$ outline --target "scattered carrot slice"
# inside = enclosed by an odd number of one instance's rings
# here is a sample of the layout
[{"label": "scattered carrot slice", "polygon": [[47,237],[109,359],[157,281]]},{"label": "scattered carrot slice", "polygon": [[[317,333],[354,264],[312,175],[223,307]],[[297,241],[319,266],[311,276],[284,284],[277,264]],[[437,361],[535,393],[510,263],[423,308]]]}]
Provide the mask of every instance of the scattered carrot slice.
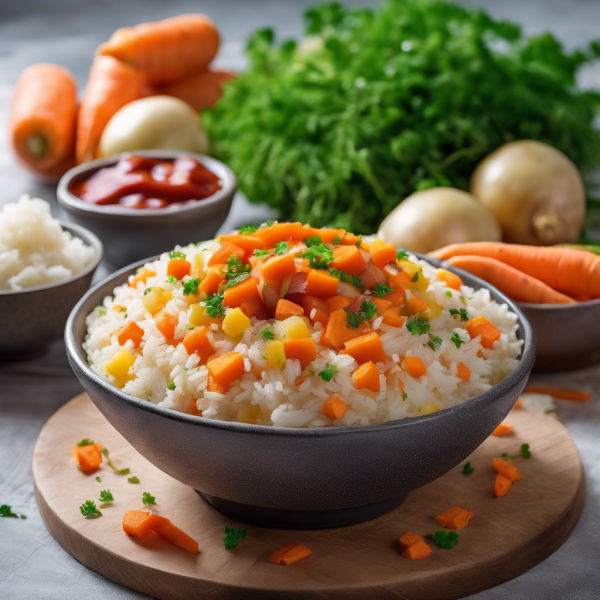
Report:
[{"label": "scattered carrot slice", "polygon": [[457,506],[455,506],[435,517],[435,521],[451,529],[460,529],[466,526],[473,515],[473,513],[467,510]]},{"label": "scattered carrot slice", "polygon": [[143,537],[152,531],[152,522],[149,518],[151,514],[149,511],[131,510],[126,512],[123,518],[122,526],[125,533],[141,538]]},{"label": "scattered carrot slice", "polygon": [[411,546],[416,544],[422,542],[424,543],[424,539],[421,537],[411,532],[409,532],[402,536],[399,540],[401,551],[405,550]]},{"label": "scattered carrot slice", "polygon": [[350,298],[343,296],[333,296],[325,299],[323,301],[327,309],[332,313],[333,313],[348,306],[351,302]]},{"label": "scattered carrot slice", "polygon": [[100,465],[102,461],[102,446],[99,444],[91,444],[84,446],[73,446],[72,449],[75,459],[82,471],[86,473],[96,470]]},{"label": "scattered carrot slice", "polygon": [[357,389],[368,389],[374,392],[380,392],[380,375],[379,370],[373,362],[370,361],[363,364],[357,368],[352,375],[356,385]]},{"label": "scattered carrot slice", "polygon": [[469,334],[472,339],[478,336],[481,336],[481,345],[487,349],[492,349],[494,342],[500,338],[501,332],[481,314],[467,323],[466,328]]},{"label": "scattered carrot slice", "polygon": [[510,479],[499,473],[498,472],[494,486],[493,495],[494,498],[498,498],[506,495],[512,486],[512,482]]},{"label": "scattered carrot slice", "polygon": [[505,459],[497,458],[493,458],[493,467],[498,473],[511,480],[511,482],[517,481],[523,478],[523,476],[516,466],[514,466],[511,461]]},{"label": "scattered carrot slice", "polygon": [[403,325],[405,318],[399,314],[400,312],[400,307],[396,306],[397,307],[392,307],[386,310],[383,315],[383,323],[389,326],[394,327],[400,327]]},{"label": "scattered carrot slice", "polygon": [[236,285],[226,289],[224,292],[224,304],[231,308],[235,308],[239,307],[246,302],[252,302],[260,299],[260,295],[258,289],[259,280],[252,277],[248,277]]},{"label": "scattered carrot slice", "polygon": [[404,360],[406,369],[411,376],[416,379],[420,377],[425,374],[426,368],[421,358],[419,357],[406,357]]},{"label": "scattered carrot slice", "polygon": [[501,437],[503,436],[510,435],[514,432],[514,428],[510,425],[505,423],[501,423],[492,433],[492,435]]},{"label": "scattered carrot slice", "polygon": [[208,336],[208,332],[207,328],[201,326],[194,329],[186,334],[186,335],[182,342],[187,351],[190,356],[195,353],[197,353],[203,361],[213,354],[213,348]]},{"label": "scattered carrot slice", "polygon": [[117,341],[122,347],[129,340],[133,341],[135,347],[139,347],[143,338],[144,331],[136,322],[129,320],[117,332]]},{"label": "scattered carrot slice", "polygon": [[414,560],[424,558],[431,554],[431,550],[429,546],[424,542],[419,542],[412,545],[405,549],[400,555],[405,558]]},{"label": "scattered carrot slice", "polygon": [[280,548],[276,550],[267,557],[268,561],[274,564],[281,565],[289,565],[308,556],[313,553],[305,546],[298,543],[294,543]]},{"label": "scattered carrot slice", "polygon": [[151,524],[151,528],[160,536],[190,553],[195,554],[199,553],[199,547],[198,542],[176,526],[167,518],[154,514],[150,516]]},{"label": "scattered carrot slice", "polygon": [[578,402],[588,402],[591,398],[591,393],[576,390],[536,386],[525,386],[524,392],[528,393],[543,394],[552,396],[556,398]]},{"label": "scattered carrot slice", "polygon": [[187,408],[186,410],[186,414],[189,414],[195,416],[202,416],[202,410],[197,409],[197,399],[195,398],[191,398]]}]

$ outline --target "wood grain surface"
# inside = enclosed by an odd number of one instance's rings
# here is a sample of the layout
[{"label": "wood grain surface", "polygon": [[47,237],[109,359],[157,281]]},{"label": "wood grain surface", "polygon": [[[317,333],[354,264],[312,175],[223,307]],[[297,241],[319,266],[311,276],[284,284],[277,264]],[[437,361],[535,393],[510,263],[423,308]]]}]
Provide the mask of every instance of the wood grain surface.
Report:
[{"label": "wood grain surface", "polygon": [[[506,420],[516,428],[514,437],[491,437],[468,458],[476,469],[471,475],[463,475],[461,465],[430,484],[411,493],[401,506],[377,520],[340,529],[296,532],[250,527],[248,536],[233,550],[223,549],[223,526],[244,526],[214,511],[191,489],[158,470],[133,449],[106,421],[86,395],[82,393],[57,411],[40,433],[33,455],[33,473],[37,503],[48,530],[64,549],[85,565],[112,580],[163,600],[280,598],[445,600],[463,597],[514,578],[549,556],[566,540],[579,518],[584,498],[584,474],[577,450],[566,429],[555,419],[521,410],[513,411]],[[201,553],[193,556],[161,539],[138,540],[123,533],[121,523],[124,511],[144,508],[141,500],[144,490],[157,497],[154,511],[167,517],[199,541]],[[410,530],[424,537],[439,528],[432,518],[455,504],[475,513],[469,525],[461,531],[459,544],[452,550],[439,549],[428,539],[433,551],[430,557],[414,562],[400,557],[397,538]],[[89,476],[77,470],[69,447],[86,436],[106,446],[118,467],[130,467],[129,476],[119,476],[106,465]],[[491,493],[495,477],[490,460],[504,452],[517,455],[522,442],[530,443],[533,458],[514,460],[524,475],[505,498],[493,499]],[[266,557],[279,546],[299,541],[311,548],[313,555],[289,567],[268,564]],[[78,508],[86,499],[98,500],[100,490],[109,488],[115,503],[102,509],[102,518],[84,520]],[[137,475],[141,484],[128,484],[127,477]]]}]

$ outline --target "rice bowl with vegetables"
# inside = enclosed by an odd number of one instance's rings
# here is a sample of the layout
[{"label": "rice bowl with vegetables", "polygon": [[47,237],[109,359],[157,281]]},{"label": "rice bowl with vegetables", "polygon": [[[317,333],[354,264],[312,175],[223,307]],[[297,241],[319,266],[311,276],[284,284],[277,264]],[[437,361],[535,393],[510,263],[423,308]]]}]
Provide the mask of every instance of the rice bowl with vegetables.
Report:
[{"label": "rice bowl with vegetables", "polygon": [[475,290],[463,284],[457,274],[435,267],[376,238],[362,238],[338,229],[316,229],[296,223],[266,223],[261,228],[248,227],[219,239],[175,249],[146,264],[87,317],[88,332],[83,346],[92,369],[131,396],[168,408],[209,419],[294,428],[367,425],[428,414],[456,405],[487,391],[517,367],[523,342],[517,338],[518,318],[505,304],[495,303],[486,289]]}]

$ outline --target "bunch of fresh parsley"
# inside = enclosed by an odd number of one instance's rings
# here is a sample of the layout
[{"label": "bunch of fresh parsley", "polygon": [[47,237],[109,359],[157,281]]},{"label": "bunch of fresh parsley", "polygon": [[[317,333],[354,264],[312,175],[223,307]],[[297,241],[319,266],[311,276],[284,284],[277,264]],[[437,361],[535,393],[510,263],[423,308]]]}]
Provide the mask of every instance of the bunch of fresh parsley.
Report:
[{"label": "bunch of fresh parsley", "polygon": [[386,214],[412,192],[437,186],[450,186],[466,189],[474,167],[487,155],[508,140],[537,139],[560,149],[584,171],[600,164],[600,138],[592,125],[600,103],[600,92],[578,90],[574,84],[581,69],[600,55],[600,42],[593,42],[584,50],[566,51],[550,33],[527,39],[517,24],[493,19],[485,12],[438,0],[385,0],[379,9],[345,7],[337,3],[319,5],[305,13],[305,37],[312,36],[311,50],[291,39],[276,45],[273,29],[257,30],[248,44],[249,69],[227,85],[224,96],[214,109],[203,112],[203,123],[212,138],[216,155],[225,160],[238,176],[241,189],[252,202],[265,202],[293,220],[346,228],[357,233],[371,233]]}]

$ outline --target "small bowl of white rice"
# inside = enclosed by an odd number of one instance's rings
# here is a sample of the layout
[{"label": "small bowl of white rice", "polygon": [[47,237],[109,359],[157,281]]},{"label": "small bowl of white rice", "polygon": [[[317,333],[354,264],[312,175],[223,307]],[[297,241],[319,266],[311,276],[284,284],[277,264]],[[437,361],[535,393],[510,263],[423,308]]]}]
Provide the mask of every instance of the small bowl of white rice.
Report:
[{"label": "small bowl of white rice", "polygon": [[64,326],[71,309],[89,287],[94,272],[102,258],[103,250],[101,242],[95,235],[81,227],[54,219],[50,212],[50,205],[45,201],[24,195],[16,202],[0,206],[0,356],[3,360],[18,359],[43,353],[51,342],[64,335]]}]

